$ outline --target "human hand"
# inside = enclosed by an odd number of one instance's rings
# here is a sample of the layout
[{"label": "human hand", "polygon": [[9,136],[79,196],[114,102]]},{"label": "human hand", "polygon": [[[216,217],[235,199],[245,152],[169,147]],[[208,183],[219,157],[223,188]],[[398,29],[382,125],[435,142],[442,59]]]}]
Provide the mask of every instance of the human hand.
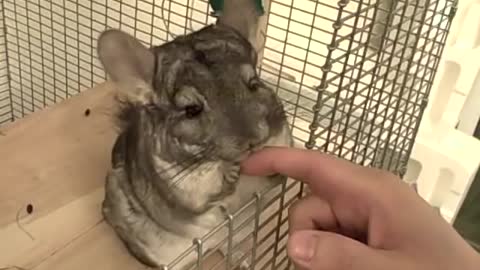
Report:
[{"label": "human hand", "polygon": [[288,253],[293,262],[301,269],[324,270],[443,270],[452,270],[456,269],[469,270],[480,269],[480,257],[441,216],[409,187],[397,177],[387,172],[372,168],[367,168],[314,151],[282,148],[270,148],[255,153],[242,164],[242,173],[252,175],[269,175],[277,173],[287,175],[305,183],[311,188],[311,194],[296,202],[289,210],[289,226]]}]

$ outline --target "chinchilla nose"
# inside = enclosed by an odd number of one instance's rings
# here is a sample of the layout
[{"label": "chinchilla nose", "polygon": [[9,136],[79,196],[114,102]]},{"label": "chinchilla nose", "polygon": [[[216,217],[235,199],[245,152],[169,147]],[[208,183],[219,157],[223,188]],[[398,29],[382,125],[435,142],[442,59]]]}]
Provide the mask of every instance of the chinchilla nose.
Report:
[{"label": "chinchilla nose", "polygon": [[249,149],[250,151],[254,151],[260,149],[262,146],[264,142],[263,138],[258,137],[258,138],[251,140],[250,139],[249,145]]}]

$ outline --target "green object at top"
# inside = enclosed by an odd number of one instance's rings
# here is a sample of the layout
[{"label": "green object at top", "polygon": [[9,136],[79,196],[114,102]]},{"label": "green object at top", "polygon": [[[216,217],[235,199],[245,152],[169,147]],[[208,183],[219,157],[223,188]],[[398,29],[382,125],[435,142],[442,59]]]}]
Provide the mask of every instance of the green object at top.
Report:
[{"label": "green object at top", "polygon": [[[223,9],[224,5],[224,0],[209,0],[209,2],[213,10],[213,15],[216,16],[220,15]],[[263,15],[265,11],[264,10],[263,0],[252,0],[250,1],[254,1],[257,9],[259,11],[260,15]]]}]

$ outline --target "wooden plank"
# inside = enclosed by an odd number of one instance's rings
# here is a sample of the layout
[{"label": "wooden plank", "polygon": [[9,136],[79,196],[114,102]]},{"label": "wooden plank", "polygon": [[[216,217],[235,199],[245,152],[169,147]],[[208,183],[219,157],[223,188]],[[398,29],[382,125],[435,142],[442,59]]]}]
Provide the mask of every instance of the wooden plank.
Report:
[{"label": "wooden plank", "polygon": [[[0,228],[15,221],[17,212],[28,204],[32,204],[34,209],[33,218],[38,218],[86,194],[103,185],[106,171],[109,166],[110,152],[115,134],[110,117],[113,111],[113,88],[111,84],[102,84],[56,105],[28,116],[11,124],[2,127],[2,131],[5,135],[0,137],[0,214]],[[91,110],[89,116],[84,115],[87,109]]]},{"label": "wooden plank", "polygon": [[23,226],[33,238],[33,239],[20,229],[16,223],[12,223],[0,231],[1,246],[0,259],[0,266],[11,265],[20,266],[27,269],[31,269],[47,260],[51,256],[61,251],[103,221],[100,211],[101,204],[104,194],[104,189],[102,187],[78,199],[73,201],[58,209],[50,212],[42,217],[32,220],[21,221]]}]

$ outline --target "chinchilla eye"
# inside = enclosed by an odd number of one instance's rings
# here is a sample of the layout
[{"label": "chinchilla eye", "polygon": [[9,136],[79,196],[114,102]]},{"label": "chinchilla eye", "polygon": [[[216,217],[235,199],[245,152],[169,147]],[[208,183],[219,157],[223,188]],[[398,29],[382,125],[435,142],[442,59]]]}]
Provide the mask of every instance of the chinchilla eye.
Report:
[{"label": "chinchilla eye", "polygon": [[201,63],[205,63],[206,61],[206,55],[201,51],[197,50],[195,51],[194,52],[194,56],[195,60]]},{"label": "chinchilla eye", "polygon": [[258,91],[259,88],[262,87],[263,83],[261,81],[258,77],[254,77],[249,81],[248,86],[251,91]]},{"label": "chinchilla eye", "polygon": [[201,51],[197,50],[195,51],[194,52],[194,56],[195,60],[199,63],[207,66],[211,66],[211,62],[208,59],[205,53]]},{"label": "chinchilla eye", "polygon": [[190,119],[196,117],[202,113],[203,109],[204,108],[200,105],[196,104],[192,104],[185,107],[185,113],[186,117]]}]

